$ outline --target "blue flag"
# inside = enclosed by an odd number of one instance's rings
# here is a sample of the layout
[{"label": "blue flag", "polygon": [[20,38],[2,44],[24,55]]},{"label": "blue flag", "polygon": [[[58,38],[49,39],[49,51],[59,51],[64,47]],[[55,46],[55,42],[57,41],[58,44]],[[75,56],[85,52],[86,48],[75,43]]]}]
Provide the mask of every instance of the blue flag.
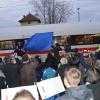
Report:
[{"label": "blue flag", "polygon": [[26,51],[46,51],[51,48],[52,42],[53,32],[48,32],[44,33],[37,33],[30,38],[29,39],[25,45],[24,45],[23,49]]}]

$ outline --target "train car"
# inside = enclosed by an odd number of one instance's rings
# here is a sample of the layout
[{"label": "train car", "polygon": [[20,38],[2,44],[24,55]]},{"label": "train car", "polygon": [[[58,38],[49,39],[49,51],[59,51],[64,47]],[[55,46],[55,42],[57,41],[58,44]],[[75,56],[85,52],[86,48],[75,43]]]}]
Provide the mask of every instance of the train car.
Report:
[{"label": "train car", "polygon": [[[41,34],[45,32],[53,32],[53,42],[58,42],[62,44],[66,44],[70,45],[72,49],[74,48],[78,48],[80,50],[86,50],[95,51],[100,43],[100,23],[96,22],[92,22],[88,23],[67,23],[53,24],[39,25],[27,26],[23,26],[8,28],[4,28],[0,29],[0,56],[5,56],[11,54],[14,50],[16,46],[16,45],[20,45],[21,48],[27,40],[29,38],[33,35],[37,33],[41,33]],[[43,52],[36,52],[32,51],[34,52],[28,52],[31,54],[47,54],[47,51]]]}]

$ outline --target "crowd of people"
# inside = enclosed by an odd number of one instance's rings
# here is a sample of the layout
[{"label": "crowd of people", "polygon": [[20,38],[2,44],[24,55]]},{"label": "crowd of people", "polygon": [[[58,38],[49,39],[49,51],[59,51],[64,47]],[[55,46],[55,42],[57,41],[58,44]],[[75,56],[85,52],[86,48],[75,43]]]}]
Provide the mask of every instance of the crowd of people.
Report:
[{"label": "crowd of people", "polygon": [[[93,55],[93,53],[89,53],[88,57],[84,57],[83,53],[78,50],[77,48],[73,50],[69,50],[71,49],[66,47],[68,46],[62,46],[57,43],[56,43],[48,53],[48,54],[44,62],[43,63],[41,59],[38,55],[34,57],[29,56],[29,55],[24,53],[22,57],[20,56],[15,56],[14,53],[12,55],[6,56],[5,56],[3,60],[0,57],[0,89],[3,89],[8,87],[10,88],[15,87],[32,85],[36,83],[46,79],[52,78],[57,76],[60,75],[66,90],[64,93],[60,93],[59,95],[51,97],[45,100],[48,100],[91,100],[99,100],[99,94],[98,96],[100,90],[95,91],[95,87],[98,86],[100,78],[100,50],[96,51]],[[13,99],[16,100],[18,99]]]}]

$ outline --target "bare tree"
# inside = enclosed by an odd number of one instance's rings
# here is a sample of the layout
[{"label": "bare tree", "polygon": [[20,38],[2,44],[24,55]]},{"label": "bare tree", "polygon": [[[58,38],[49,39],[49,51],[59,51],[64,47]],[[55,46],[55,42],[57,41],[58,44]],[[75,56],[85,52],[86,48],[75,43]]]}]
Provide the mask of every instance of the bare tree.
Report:
[{"label": "bare tree", "polygon": [[34,4],[34,9],[37,11],[38,15],[38,16],[41,20],[43,23],[48,24],[57,23],[66,22],[71,14],[72,14],[72,9],[70,3],[67,1],[59,1],[59,2],[55,0],[32,0],[33,6]]}]

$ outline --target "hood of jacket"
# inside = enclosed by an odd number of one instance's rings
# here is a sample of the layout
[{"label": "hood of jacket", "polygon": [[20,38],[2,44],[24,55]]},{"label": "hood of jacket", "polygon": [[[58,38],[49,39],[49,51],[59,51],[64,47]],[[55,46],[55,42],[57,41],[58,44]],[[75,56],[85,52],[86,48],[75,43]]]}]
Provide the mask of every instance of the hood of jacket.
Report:
[{"label": "hood of jacket", "polygon": [[92,96],[92,92],[90,88],[89,90],[86,85],[82,85],[77,87],[72,87],[66,90],[66,92],[74,98],[76,99],[74,100],[88,100],[86,99]]}]

